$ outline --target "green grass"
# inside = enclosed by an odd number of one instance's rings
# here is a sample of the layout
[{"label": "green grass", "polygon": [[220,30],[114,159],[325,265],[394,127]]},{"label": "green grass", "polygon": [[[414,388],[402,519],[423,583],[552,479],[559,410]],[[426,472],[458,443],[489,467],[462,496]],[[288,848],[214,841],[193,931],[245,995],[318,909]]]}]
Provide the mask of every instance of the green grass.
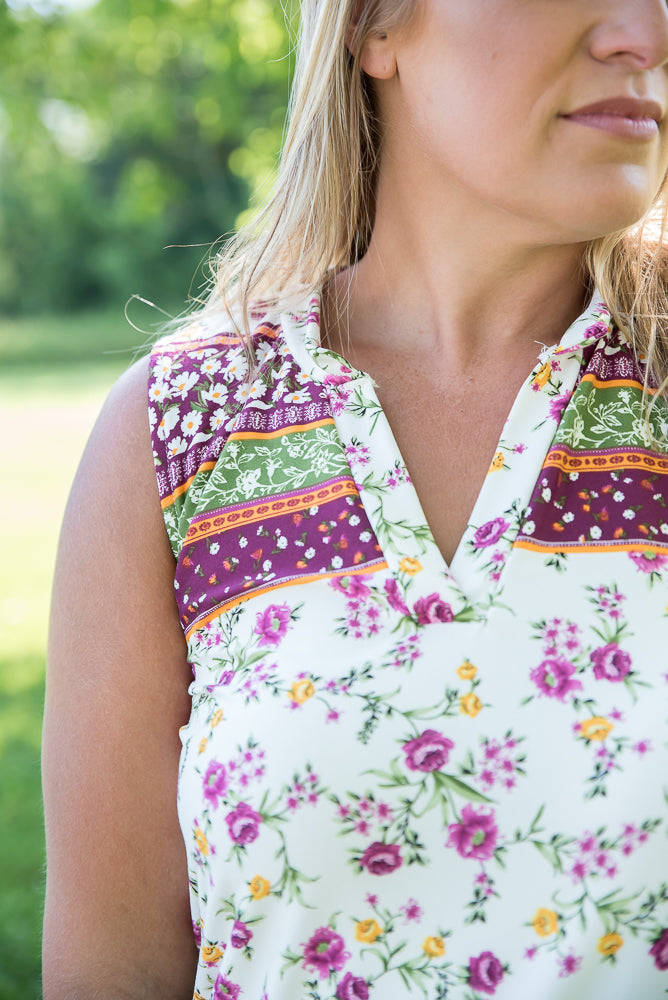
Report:
[{"label": "green grass", "polygon": [[9,320],[0,318],[0,425],[3,429],[3,489],[0,493],[0,523],[2,527],[0,574],[0,993],[1,1000],[37,1000],[40,995],[40,950],[44,856],[39,764],[46,630],[50,587],[60,521],[77,462],[100,405],[112,383],[154,335],[155,314],[132,312],[135,322],[147,331],[147,335],[131,329],[120,310],[72,316]]}]

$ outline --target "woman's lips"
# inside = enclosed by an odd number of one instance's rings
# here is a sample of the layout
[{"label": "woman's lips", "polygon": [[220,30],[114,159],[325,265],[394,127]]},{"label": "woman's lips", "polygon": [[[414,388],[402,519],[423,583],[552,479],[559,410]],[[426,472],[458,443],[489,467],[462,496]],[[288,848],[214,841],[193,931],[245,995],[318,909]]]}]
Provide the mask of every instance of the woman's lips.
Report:
[{"label": "woman's lips", "polygon": [[626,98],[614,98],[581,108],[561,116],[565,119],[579,125],[604,131],[611,135],[627,140],[646,141],[656,138],[659,134],[660,128],[659,124],[663,117],[663,110],[659,102],[638,100]]}]

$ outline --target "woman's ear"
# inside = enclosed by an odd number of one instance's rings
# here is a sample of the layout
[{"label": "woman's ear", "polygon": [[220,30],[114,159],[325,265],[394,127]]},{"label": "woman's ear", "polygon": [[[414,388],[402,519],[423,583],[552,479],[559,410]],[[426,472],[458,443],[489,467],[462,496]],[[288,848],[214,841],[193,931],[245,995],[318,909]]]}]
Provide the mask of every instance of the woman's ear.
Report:
[{"label": "woman's ear", "polygon": [[[377,79],[390,79],[396,73],[396,59],[393,46],[387,33],[383,32],[377,33],[371,32],[362,46],[360,56],[360,64],[363,71],[368,75]],[[358,16],[354,16],[348,27],[346,34],[346,46],[353,55],[357,46]]]}]

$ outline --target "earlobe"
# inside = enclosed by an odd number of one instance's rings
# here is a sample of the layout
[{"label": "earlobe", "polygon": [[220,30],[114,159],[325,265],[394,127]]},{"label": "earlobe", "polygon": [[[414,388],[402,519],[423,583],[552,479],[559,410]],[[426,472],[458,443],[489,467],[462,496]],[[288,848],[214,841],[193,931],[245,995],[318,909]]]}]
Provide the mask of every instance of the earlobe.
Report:
[{"label": "earlobe", "polygon": [[376,35],[372,35],[367,38],[362,48],[360,59],[361,68],[367,75],[376,79],[391,79],[396,73],[397,67],[395,49],[386,33]]}]

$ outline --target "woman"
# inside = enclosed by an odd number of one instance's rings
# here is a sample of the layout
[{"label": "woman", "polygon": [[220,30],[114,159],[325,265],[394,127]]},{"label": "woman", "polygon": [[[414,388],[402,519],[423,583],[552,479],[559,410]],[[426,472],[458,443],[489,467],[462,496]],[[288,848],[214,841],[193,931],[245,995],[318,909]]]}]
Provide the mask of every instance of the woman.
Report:
[{"label": "woman", "polygon": [[[55,589],[44,754],[49,870],[45,931],[45,997],[253,998],[438,998],[659,998],[668,986],[666,659],[668,584],[664,381],[668,373],[662,247],[647,219],[661,210],[668,159],[668,11],[661,0],[419,0],[394,3],[304,0],[301,48],[288,137],[274,197],[252,235],[243,234],[221,264],[218,287],[207,308],[120,381],[99,419],[75,484],[64,527]],[[148,377],[153,457],[144,421]]]}]

